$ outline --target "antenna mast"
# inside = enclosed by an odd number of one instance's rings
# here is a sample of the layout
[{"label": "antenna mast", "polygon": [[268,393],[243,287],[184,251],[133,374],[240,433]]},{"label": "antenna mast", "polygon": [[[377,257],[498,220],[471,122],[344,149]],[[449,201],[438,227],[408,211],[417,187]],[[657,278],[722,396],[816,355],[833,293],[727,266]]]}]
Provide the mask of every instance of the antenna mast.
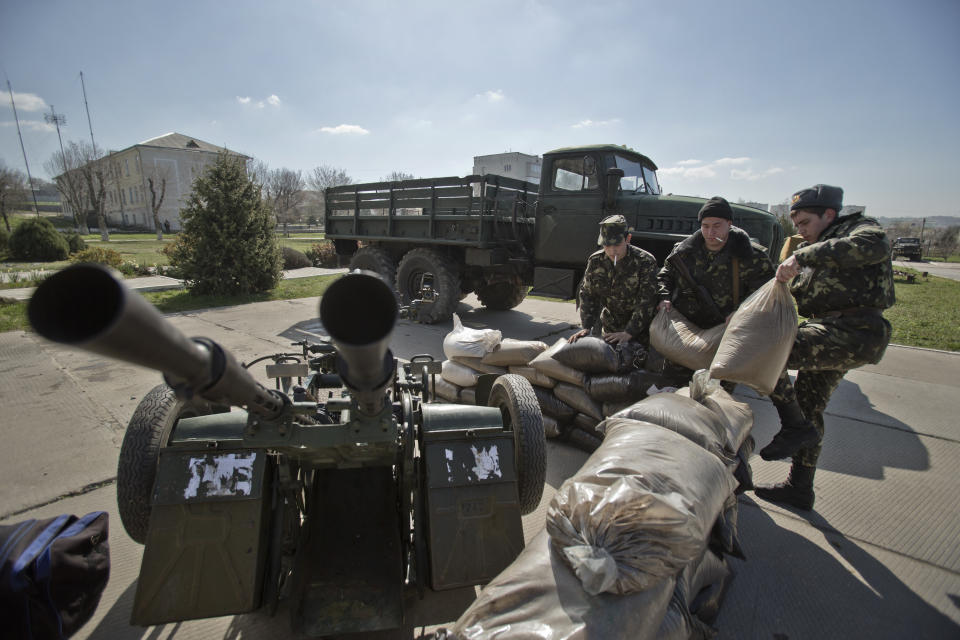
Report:
[{"label": "antenna mast", "polygon": [[20,144],[24,159],[31,193],[37,217],[39,217],[39,210],[36,199],[36,194],[34,190],[33,183],[26,154],[18,119],[11,85],[9,80],[7,80],[7,85],[10,96],[11,104],[15,118]]},{"label": "antenna mast", "polygon": [[83,77],[83,73],[81,70],[80,76],[85,107],[88,120],[88,125],[90,133],[92,146],[93,146],[93,157],[96,158],[97,156],[97,152],[92,129],[92,125],[87,98]]}]

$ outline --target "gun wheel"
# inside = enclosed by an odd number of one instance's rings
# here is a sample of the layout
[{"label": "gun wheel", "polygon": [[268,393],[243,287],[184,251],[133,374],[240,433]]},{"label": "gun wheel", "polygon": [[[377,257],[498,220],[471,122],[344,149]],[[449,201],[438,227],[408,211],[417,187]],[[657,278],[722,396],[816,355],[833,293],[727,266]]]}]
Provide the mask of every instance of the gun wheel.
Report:
[{"label": "gun wheel", "polygon": [[214,412],[212,406],[204,400],[186,402],[178,399],[171,388],[164,383],[153,388],[139,403],[127,427],[120,450],[117,473],[117,496],[118,510],[125,530],[131,539],[140,544],[145,543],[151,510],[151,498],[157,471],[159,451],[166,446],[174,426],[179,418],[206,415]]},{"label": "gun wheel", "polygon": [[493,383],[487,405],[493,407],[498,407],[503,417],[504,429],[514,432],[515,453],[520,509],[522,516],[532,513],[540,503],[546,478],[546,443],[541,410],[535,394],[529,381],[521,376],[513,374],[499,376]]},{"label": "gun wheel", "polygon": [[433,285],[436,295],[436,300],[421,311],[420,320],[426,323],[442,322],[450,318],[461,298],[461,280],[457,266],[450,258],[432,249],[416,248],[406,253],[401,260],[397,269],[396,288],[400,295],[402,304],[407,305],[420,297],[420,289],[425,275],[429,274],[433,275]]}]

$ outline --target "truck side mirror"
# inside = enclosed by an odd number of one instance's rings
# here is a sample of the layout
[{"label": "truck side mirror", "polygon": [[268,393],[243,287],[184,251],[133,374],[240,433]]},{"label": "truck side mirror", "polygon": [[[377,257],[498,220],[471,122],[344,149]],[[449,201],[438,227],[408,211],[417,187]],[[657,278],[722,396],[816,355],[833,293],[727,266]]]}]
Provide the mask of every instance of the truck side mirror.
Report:
[{"label": "truck side mirror", "polygon": [[624,176],[624,171],[620,168],[613,167],[607,170],[606,175],[604,201],[604,209],[613,209],[619,189],[620,181]]}]

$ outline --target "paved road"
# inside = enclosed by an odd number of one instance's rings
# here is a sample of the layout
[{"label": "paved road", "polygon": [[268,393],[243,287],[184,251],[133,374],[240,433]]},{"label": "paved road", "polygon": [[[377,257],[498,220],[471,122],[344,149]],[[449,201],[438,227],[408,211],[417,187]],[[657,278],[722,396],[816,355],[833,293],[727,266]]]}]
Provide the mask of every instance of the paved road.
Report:
[{"label": "paved road", "polygon": [[[740,498],[740,536],[748,560],[732,562],[736,575],[716,624],[722,638],[960,638],[960,499],[960,434],[953,400],[960,391],[960,355],[892,346],[881,363],[848,374],[828,408],[826,444],[816,480],[817,510],[808,514],[782,509],[746,494]],[[290,637],[285,614],[271,619],[261,613],[143,629],[128,626],[141,550],[123,532],[115,506],[115,465],[125,423],[144,394],[161,379],[155,373],[46,343],[25,332],[0,333],[0,393],[4,447],[0,448],[0,519],[7,521],[30,517],[105,509],[111,513],[112,577],[94,619],[79,632],[77,638],[161,639]],[[186,334],[209,336],[245,360],[288,346],[291,339],[323,331],[316,322],[317,298],[263,303],[170,315],[171,322]],[[500,328],[505,337],[551,340],[570,333],[576,318],[572,305],[530,299],[510,313],[479,310],[471,296],[458,309],[467,326]],[[580,466],[587,455],[559,443],[548,442],[548,479],[540,509],[523,519],[527,539],[542,528],[546,506],[560,484]],[[450,330],[450,323],[428,326],[399,322],[393,337],[393,351],[401,359],[425,352],[440,355],[443,336]],[[770,403],[741,388],[737,394],[752,406],[756,419],[754,435],[762,446],[774,435],[775,414]],[[432,613],[431,622],[454,621],[473,593],[453,592],[414,613]],[[786,462],[765,462],[754,456],[752,461],[758,482],[781,481],[787,470]]]},{"label": "paved road", "polygon": [[907,267],[921,272],[925,272],[935,276],[956,280],[960,280],[960,263],[935,262],[925,261],[918,262],[914,261],[894,260],[895,268],[902,267]]}]

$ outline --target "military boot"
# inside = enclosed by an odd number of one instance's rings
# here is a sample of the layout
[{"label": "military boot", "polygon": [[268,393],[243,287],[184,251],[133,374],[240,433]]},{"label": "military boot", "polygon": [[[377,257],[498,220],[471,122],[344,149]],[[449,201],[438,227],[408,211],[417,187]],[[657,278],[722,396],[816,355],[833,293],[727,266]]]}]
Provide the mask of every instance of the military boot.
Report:
[{"label": "military boot", "polygon": [[813,479],[816,468],[801,465],[795,461],[792,466],[787,481],[770,486],[758,486],[754,488],[755,495],[768,501],[792,506],[800,509],[809,511],[813,508],[815,496],[813,486]]},{"label": "military boot", "polygon": [[787,404],[775,405],[780,417],[781,428],[770,443],[760,451],[761,458],[768,461],[787,458],[791,457],[802,449],[816,445],[820,439],[820,435],[814,425],[805,416],[797,401]]}]

